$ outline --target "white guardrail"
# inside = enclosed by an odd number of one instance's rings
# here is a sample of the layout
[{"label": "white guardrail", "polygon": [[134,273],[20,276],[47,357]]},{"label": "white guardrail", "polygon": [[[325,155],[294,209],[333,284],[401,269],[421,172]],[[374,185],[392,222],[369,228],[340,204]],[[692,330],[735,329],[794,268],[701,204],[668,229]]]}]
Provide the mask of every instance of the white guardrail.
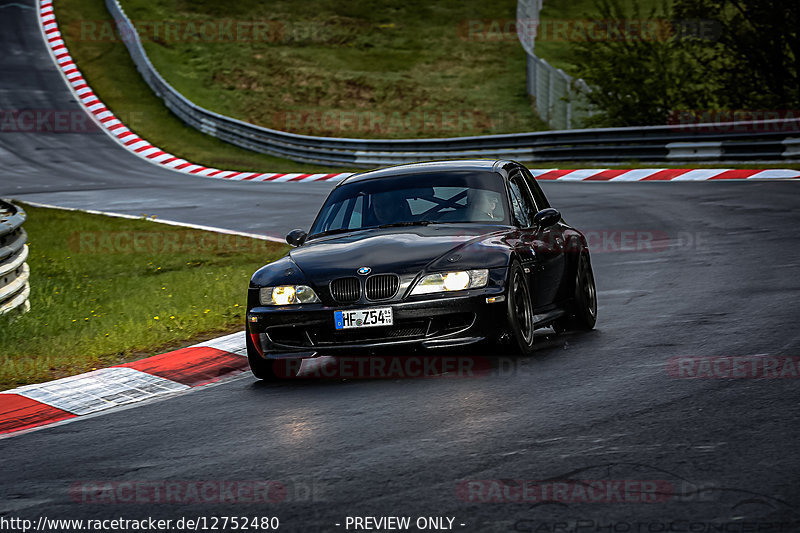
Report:
[{"label": "white guardrail", "polygon": [[[134,63],[146,82],[172,112],[187,124],[207,134],[244,148],[301,162],[353,168],[363,168],[436,159],[479,158],[514,159],[525,162],[588,161],[605,164],[636,161],[653,163],[787,161],[800,159],[800,118],[781,120],[730,123],[693,124],[619,128],[583,129],[447,138],[381,140],[309,136],[269,129],[215,113],[195,104],[176,91],[155,69],[142,46],[139,36],[117,0],[104,0]],[[546,86],[555,86],[555,81],[548,80]],[[564,116],[565,122],[573,122],[570,116]]]},{"label": "white guardrail", "polygon": [[29,267],[26,262],[28,256],[27,235],[22,226],[26,219],[26,214],[22,209],[4,200],[0,200],[0,314],[4,314],[15,310],[25,312],[29,309],[30,305],[28,300],[30,291],[29,277],[30,273]]}]

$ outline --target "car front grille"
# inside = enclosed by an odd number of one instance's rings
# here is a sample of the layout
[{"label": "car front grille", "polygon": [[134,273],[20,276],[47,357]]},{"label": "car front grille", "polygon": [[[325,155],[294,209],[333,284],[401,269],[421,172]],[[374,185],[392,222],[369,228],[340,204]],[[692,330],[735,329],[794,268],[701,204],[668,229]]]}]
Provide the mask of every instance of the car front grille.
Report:
[{"label": "car front grille", "polygon": [[333,280],[330,284],[331,295],[338,303],[351,303],[355,302],[360,298],[361,290],[360,279],[353,277],[346,277]]},{"label": "car front grille", "polygon": [[392,298],[395,294],[399,286],[399,277],[394,274],[378,274],[368,278],[366,282],[366,295],[369,300],[383,300]]}]

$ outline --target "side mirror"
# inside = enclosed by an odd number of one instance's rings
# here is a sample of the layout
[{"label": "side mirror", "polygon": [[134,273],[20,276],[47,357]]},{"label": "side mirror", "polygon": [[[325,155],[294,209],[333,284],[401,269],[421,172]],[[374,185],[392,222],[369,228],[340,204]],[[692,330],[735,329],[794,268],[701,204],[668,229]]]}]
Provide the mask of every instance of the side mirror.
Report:
[{"label": "side mirror", "polygon": [[561,220],[561,215],[559,211],[553,208],[547,208],[538,212],[534,217],[534,224],[541,228],[546,228],[552,226]]},{"label": "side mirror", "polygon": [[300,246],[304,243],[308,235],[304,230],[300,229],[295,229],[288,233],[285,239],[288,244],[295,247]]}]

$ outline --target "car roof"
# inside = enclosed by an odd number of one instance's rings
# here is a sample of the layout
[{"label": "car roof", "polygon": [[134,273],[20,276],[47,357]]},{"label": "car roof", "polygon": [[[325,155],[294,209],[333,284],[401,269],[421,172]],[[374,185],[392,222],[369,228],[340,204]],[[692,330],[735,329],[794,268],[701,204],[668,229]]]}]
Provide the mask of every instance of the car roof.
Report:
[{"label": "car roof", "polygon": [[357,173],[350,176],[341,181],[339,185],[387,177],[394,177],[406,175],[413,175],[422,173],[459,171],[496,172],[505,175],[502,171],[508,164],[519,164],[506,160],[494,160],[467,159],[461,160],[434,161],[404,164]]}]

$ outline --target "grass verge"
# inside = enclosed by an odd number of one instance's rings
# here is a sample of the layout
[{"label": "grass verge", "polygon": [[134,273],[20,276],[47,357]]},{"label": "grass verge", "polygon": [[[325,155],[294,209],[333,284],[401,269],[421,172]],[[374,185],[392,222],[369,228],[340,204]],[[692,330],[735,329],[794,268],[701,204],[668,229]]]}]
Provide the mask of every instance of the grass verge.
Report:
[{"label": "grass verge", "polygon": [[[411,1],[400,3],[383,0],[343,3],[336,0],[309,0],[305,2],[244,0],[223,4],[213,0],[163,0],[126,0],[121,3],[139,31],[147,53],[159,72],[181,93],[204,108],[256,124],[297,133],[330,136],[380,138],[426,138],[514,132],[546,129],[531,105],[525,89],[525,55],[516,40],[468,39],[465,29],[471,20],[515,17],[516,0],[487,3],[482,0]],[[67,0],[60,4],[71,44],[90,50],[111,50],[105,15],[93,6],[102,6],[102,0]],[[265,25],[263,31],[253,27],[254,22]]]},{"label": "grass verge", "polygon": [[58,378],[151,355],[243,329],[246,291],[249,278],[256,269],[286,253],[288,246],[265,241],[194,230],[142,220],[130,220],[83,213],[33,207],[21,204],[28,214],[25,228],[29,235],[31,280],[31,311],[19,317],[0,316],[0,389]]}]

